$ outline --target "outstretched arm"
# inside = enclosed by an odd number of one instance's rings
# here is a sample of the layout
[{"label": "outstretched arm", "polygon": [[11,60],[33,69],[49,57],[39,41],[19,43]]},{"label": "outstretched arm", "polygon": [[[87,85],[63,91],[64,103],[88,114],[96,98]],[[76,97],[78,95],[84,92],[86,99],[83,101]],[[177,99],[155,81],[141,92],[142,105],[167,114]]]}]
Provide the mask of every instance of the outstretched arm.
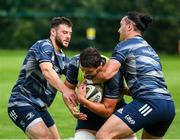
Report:
[{"label": "outstretched arm", "polygon": [[[80,112],[79,111],[77,108],[77,106],[74,106],[72,103],[68,102],[68,101],[64,95],[62,96],[65,103],[72,115],[76,118],[82,120],[87,120],[87,115]],[[66,80],[65,81],[65,85],[69,88],[73,90],[75,95],[76,95],[75,92],[75,87],[77,86],[70,83]]]},{"label": "outstretched arm", "polygon": [[39,65],[43,75],[44,75],[45,78],[48,82],[49,83],[55,88],[59,91],[62,92],[63,95],[67,97],[68,102],[72,103],[75,107],[76,103],[76,97],[73,91],[64,85],[63,81],[61,81],[58,75],[54,69],[53,68],[52,64],[49,62],[44,62]]}]

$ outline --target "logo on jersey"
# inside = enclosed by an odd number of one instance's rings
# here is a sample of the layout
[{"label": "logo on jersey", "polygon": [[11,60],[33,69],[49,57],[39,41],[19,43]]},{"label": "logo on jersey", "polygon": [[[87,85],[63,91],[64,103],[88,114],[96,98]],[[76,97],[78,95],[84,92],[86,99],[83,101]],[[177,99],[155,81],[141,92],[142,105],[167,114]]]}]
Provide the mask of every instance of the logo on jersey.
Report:
[{"label": "logo on jersey", "polygon": [[9,114],[10,118],[11,117],[15,122],[18,116],[13,109]]},{"label": "logo on jersey", "polygon": [[144,117],[148,115],[153,109],[147,104],[146,104],[138,110]]},{"label": "logo on jersey", "polygon": [[24,129],[25,125],[25,124],[23,120],[22,121],[21,119],[20,124]]},{"label": "logo on jersey", "polygon": [[117,110],[121,115],[123,111],[123,108],[119,108],[121,109]]},{"label": "logo on jersey", "polygon": [[130,124],[135,124],[135,121],[131,118],[129,114],[124,117]]},{"label": "logo on jersey", "polygon": [[26,116],[27,120],[29,120],[35,116],[32,112],[29,112]]}]

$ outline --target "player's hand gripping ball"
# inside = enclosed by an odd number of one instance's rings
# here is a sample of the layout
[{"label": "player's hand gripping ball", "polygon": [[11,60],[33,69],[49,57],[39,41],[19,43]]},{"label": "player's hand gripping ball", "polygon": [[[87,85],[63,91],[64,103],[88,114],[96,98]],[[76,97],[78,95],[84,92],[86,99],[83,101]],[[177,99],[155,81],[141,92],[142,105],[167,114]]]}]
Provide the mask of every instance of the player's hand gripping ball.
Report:
[{"label": "player's hand gripping ball", "polygon": [[103,89],[101,85],[87,85],[86,88],[86,99],[87,99],[93,102],[97,102],[100,103],[102,101],[103,93]]}]

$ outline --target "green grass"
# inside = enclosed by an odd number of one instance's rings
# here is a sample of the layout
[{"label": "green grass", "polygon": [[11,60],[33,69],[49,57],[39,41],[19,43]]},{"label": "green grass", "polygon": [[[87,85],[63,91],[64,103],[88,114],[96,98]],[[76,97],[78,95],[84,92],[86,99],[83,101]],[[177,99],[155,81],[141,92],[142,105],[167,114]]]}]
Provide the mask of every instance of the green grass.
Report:
[{"label": "green grass", "polygon": [[[18,139],[22,139],[27,138],[19,128],[17,128],[9,118],[7,112],[7,106],[8,98],[9,98],[12,87],[15,83],[24,58],[26,53],[26,51],[20,50],[13,51],[9,50],[0,50],[0,139],[11,139],[9,138]],[[167,84],[175,102],[176,108],[176,115],[175,119],[173,123],[166,134],[164,138],[169,139],[175,139],[180,138],[179,134],[180,122],[180,114],[179,116],[180,108],[180,95],[180,81],[180,73],[179,75],[180,69],[180,56],[160,55],[161,60],[166,81]],[[68,111],[62,100],[62,96],[58,93],[56,98],[49,110],[54,119],[56,123],[61,136],[61,138],[66,138],[71,137],[73,136],[76,123],[76,121]],[[65,53],[69,56],[74,56],[72,55],[79,53],[77,52],[67,52]],[[104,53],[108,56],[112,53]],[[138,132],[138,138],[140,138],[140,132]],[[128,97],[127,100],[129,100]]]}]

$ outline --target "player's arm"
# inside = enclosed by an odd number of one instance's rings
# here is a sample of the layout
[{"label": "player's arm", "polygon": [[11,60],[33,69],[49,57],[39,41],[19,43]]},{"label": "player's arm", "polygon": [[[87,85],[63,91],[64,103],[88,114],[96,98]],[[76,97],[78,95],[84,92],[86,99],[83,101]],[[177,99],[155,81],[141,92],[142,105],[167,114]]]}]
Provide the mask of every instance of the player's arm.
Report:
[{"label": "player's arm", "polygon": [[39,65],[43,75],[44,75],[45,78],[48,82],[49,83],[55,88],[59,91],[62,92],[63,96],[65,96],[68,101],[69,102],[73,104],[74,105],[76,105],[76,97],[74,92],[75,91],[65,86],[64,84],[60,79],[58,75],[54,69],[53,70],[53,66],[52,63],[48,62],[41,62],[43,63],[39,63],[41,64]]},{"label": "player's arm", "polygon": [[114,111],[116,105],[118,101],[118,99],[112,99],[104,98],[102,102],[103,103],[98,103],[92,102],[86,99],[87,98],[82,98],[80,102],[90,110],[95,113],[103,117],[108,118]]},{"label": "player's arm", "polygon": [[119,63],[120,62],[114,59],[110,59],[103,67],[102,71],[98,73],[96,77],[93,79],[93,83],[102,83],[108,80],[114,76],[119,70],[121,66],[121,64]]},{"label": "player's arm", "polygon": [[115,99],[103,98],[103,101],[101,103],[97,103],[90,101],[85,98],[86,91],[86,87],[85,85],[81,85],[78,89],[77,91],[77,95],[80,103],[82,104],[90,110],[95,113],[101,116],[106,118],[110,116],[113,112],[118,101],[118,99]]},{"label": "player's arm", "polygon": [[[67,99],[63,97],[65,96],[62,96],[64,101],[64,102],[73,116],[78,119],[83,120],[87,120],[87,115],[80,112],[79,111],[76,106],[75,106],[66,100]],[[76,84],[72,84],[69,82],[67,81],[69,80],[65,80],[64,84],[69,88],[73,90],[74,92],[75,90]]]}]

